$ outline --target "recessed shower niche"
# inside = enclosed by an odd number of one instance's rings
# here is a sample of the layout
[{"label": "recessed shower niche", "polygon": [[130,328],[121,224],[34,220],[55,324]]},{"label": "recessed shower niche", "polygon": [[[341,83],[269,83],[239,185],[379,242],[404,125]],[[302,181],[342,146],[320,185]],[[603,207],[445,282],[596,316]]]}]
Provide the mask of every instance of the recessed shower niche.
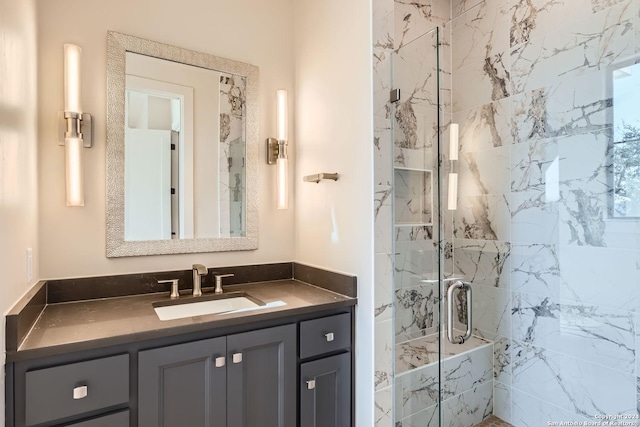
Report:
[{"label": "recessed shower niche", "polygon": [[396,167],[394,170],[395,198],[394,202],[395,208],[395,225],[416,225],[423,226],[432,224],[433,203],[432,202],[432,171]]}]

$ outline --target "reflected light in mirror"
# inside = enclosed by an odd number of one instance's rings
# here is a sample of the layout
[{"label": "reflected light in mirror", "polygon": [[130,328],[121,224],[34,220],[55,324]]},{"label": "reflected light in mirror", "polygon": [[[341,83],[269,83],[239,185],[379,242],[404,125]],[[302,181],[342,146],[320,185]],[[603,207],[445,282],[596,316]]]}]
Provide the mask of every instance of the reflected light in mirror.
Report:
[{"label": "reflected light in mirror", "polygon": [[457,210],[457,201],[458,179],[458,173],[449,173],[448,194],[448,210]]},{"label": "reflected light in mirror", "polygon": [[459,125],[453,122],[450,126],[450,161],[458,160],[459,142]]}]

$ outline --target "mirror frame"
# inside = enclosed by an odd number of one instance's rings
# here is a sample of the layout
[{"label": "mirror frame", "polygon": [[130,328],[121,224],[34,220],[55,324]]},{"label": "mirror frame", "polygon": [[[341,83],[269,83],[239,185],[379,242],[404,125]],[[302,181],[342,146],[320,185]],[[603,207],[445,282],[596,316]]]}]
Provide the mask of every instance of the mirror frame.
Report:
[{"label": "mirror frame", "polygon": [[[231,251],[253,250],[258,248],[258,189],[259,153],[258,144],[259,134],[258,89],[259,67],[252,65],[115,32],[109,31],[107,35],[107,134],[106,159],[106,257],[115,257]],[[138,241],[124,241],[124,185],[126,52],[130,52],[245,77],[246,81],[246,192],[245,208],[246,214],[245,237],[204,238]]]}]

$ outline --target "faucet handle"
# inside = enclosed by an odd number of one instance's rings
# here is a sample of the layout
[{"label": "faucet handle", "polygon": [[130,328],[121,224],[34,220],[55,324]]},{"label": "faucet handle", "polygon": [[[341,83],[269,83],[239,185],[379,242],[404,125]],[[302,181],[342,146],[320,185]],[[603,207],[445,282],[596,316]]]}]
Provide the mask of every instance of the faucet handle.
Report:
[{"label": "faucet handle", "polygon": [[160,280],[159,279],[158,284],[170,283],[171,285],[171,289],[170,298],[175,299],[175,298],[179,298],[179,279],[171,279],[169,280]]},{"label": "faucet handle", "polygon": [[215,275],[215,288],[214,293],[221,293],[223,292],[222,285],[222,279],[228,277],[233,277],[236,275],[232,274],[218,274],[220,275]]}]

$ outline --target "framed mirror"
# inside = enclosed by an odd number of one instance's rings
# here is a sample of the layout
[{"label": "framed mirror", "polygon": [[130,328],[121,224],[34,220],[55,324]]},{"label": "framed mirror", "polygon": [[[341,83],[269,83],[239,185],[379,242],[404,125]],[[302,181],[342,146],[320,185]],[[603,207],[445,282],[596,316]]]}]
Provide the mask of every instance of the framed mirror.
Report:
[{"label": "framed mirror", "polygon": [[258,70],[256,66],[110,31],[107,38],[107,257],[245,250],[258,249],[258,196]]}]

